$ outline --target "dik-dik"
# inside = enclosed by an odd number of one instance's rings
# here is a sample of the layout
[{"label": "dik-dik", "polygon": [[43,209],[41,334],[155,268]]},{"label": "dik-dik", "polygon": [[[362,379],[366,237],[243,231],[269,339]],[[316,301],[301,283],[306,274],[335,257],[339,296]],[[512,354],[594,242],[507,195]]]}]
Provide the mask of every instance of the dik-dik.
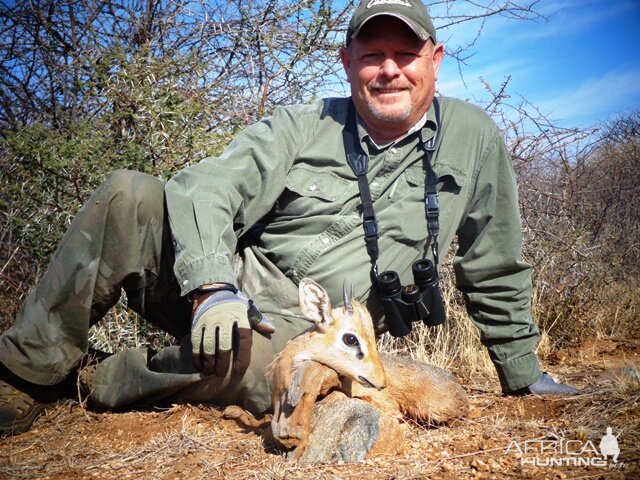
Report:
[{"label": "dik-dik", "polygon": [[290,458],[296,459],[303,453],[309,439],[312,412],[316,400],[334,390],[339,390],[349,397],[363,399],[378,408],[384,415],[393,417],[391,424],[400,429],[399,419],[403,416],[419,421],[444,422],[466,414],[468,410],[468,401],[465,393],[452,375],[434,366],[396,357],[378,354],[372,320],[364,306],[344,293],[344,306],[333,308],[327,292],[315,282],[304,278],[299,285],[299,299],[301,308],[306,317],[315,323],[314,329],[291,340],[270,366],[268,376],[270,381],[274,411],[272,426],[274,436],[287,448],[295,448]]}]

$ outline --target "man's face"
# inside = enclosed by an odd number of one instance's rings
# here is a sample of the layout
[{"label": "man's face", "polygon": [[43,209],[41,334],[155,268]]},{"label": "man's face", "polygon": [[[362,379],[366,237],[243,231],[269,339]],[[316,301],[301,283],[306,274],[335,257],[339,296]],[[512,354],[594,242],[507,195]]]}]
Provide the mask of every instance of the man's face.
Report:
[{"label": "man's face", "polygon": [[341,58],[350,84],[353,102],[375,139],[378,132],[378,138],[400,136],[417,123],[431,104],[435,91],[435,83],[443,55],[443,47],[439,44],[434,46],[431,41],[421,41],[405,23],[393,17],[383,16],[370,20],[348,47],[341,50]]}]

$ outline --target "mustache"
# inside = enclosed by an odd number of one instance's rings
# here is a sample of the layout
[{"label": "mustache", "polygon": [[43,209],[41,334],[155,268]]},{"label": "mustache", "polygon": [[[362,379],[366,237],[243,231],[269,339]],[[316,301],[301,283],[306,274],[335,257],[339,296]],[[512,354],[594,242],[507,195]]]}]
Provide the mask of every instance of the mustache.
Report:
[{"label": "mustache", "polygon": [[412,84],[403,83],[383,82],[377,81],[373,81],[366,86],[369,91],[375,90],[386,89],[405,89],[407,90],[412,88]]}]

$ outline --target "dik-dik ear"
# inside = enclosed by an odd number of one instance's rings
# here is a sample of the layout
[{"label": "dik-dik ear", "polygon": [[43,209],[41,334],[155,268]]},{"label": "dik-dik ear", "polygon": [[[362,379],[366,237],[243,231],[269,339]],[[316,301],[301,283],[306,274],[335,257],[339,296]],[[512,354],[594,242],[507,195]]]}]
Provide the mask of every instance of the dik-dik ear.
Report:
[{"label": "dik-dik ear", "polygon": [[305,316],[313,321],[319,326],[326,325],[331,323],[331,313],[332,307],[330,299],[325,289],[314,281],[308,278],[303,278],[299,285],[299,301],[301,309]]}]

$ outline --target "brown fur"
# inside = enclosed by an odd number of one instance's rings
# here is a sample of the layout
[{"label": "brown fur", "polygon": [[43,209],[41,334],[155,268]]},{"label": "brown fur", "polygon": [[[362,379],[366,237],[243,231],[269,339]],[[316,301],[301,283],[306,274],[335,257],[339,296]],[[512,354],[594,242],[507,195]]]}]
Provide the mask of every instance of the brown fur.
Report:
[{"label": "brown fur", "polygon": [[381,354],[380,358],[387,374],[387,387],[379,391],[369,388],[365,388],[349,379],[344,379],[342,383],[342,390],[352,397],[361,398],[373,404],[385,412],[392,414],[400,413],[404,416],[413,420],[431,423],[443,423],[466,415],[469,410],[469,402],[465,392],[452,374],[436,366],[416,361],[403,357]]},{"label": "brown fur", "polygon": [[[333,308],[325,290],[310,279],[303,279],[300,285],[300,301],[303,312],[317,324],[315,329],[291,340],[270,366],[267,374],[270,381],[274,411],[272,422],[273,435],[287,448],[295,448],[289,458],[298,459],[309,441],[311,416],[316,401],[333,390],[339,390],[349,397],[362,399],[381,409],[384,426],[378,443],[396,443],[399,437],[404,438],[404,429],[397,420],[403,416],[419,421],[434,422],[445,422],[468,413],[468,401],[465,393],[452,375],[437,367],[403,358],[386,355],[378,356],[372,321],[366,308],[354,300],[350,300],[350,307]],[[344,341],[345,332],[356,336],[361,347],[361,356],[356,355],[357,349],[349,348]],[[387,447],[376,448],[376,443],[370,452],[389,451]]]}]

